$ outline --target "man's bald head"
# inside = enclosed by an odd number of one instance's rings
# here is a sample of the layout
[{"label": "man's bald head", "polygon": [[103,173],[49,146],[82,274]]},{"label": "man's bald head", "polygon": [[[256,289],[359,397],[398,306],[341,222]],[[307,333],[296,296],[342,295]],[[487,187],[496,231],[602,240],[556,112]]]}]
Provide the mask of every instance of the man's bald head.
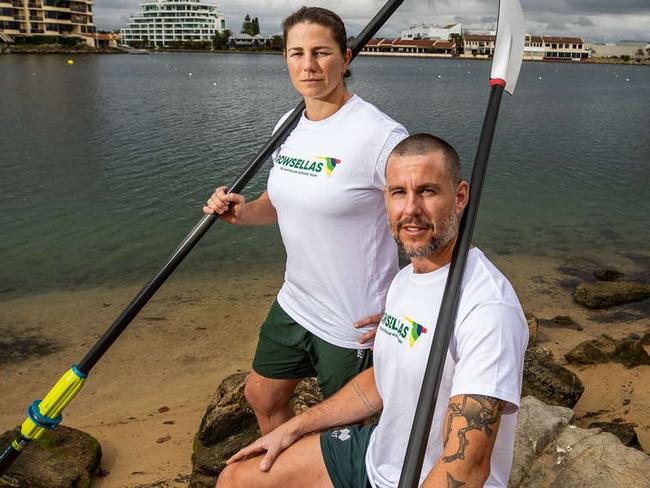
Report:
[{"label": "man's bald head", "polygon": [[412,156],[425,156],[439,151],[442,152],[447,174],[453,187],[459,184],[462,180],[462,175],[459,156],[456,150],[448,143],[442,139],[432,135],[424,133],[418,133],[410,136],[401,141],[393,150],[389,156],[386,171],[393,156],[405,157]]}]

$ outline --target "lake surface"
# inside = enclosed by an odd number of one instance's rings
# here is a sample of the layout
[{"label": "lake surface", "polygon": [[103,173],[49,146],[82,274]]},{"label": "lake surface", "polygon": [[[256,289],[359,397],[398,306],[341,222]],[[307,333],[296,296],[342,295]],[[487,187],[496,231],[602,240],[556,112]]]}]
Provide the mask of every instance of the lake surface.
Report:
[{"label": "lake surface", "polygon": [[[201,215],[201,207],[216,185],[231,183],[264,142],[279,117],[298,102],[279,55],[167,54],[144,56],[77,56],[70,66],[64,56],[0,56],[0,289],[2,297],[56,289],[142,283],[148,280]],[[504,97],[474,242],[496,256],[506,254],[560,256],[569,260],[585,258],[603,262],[624,257],[647,263],[650,258],[650,71],[647,67],[596,65],[525,63],[515,97]],[[363,57],[355,61],[349,88],[407,126],[410,132],[430,131],[448,140],[458,148],[469,177],[488,96],[489,62],[471,61]],[[281,271],[285,255],[276,228],[240,229],[218,223],[181,267],[179,273],[253,274],[263,269]],[[252,198],[265,189],[268,164],[243,193]]]}]

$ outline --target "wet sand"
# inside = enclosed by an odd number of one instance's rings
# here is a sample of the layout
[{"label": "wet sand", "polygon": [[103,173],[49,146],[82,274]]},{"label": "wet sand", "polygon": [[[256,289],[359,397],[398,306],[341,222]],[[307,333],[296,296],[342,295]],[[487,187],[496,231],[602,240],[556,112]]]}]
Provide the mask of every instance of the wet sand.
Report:
[{"label": "wet sand", "polygon": [[[220,281],[203,277],[173,277],[159,292],[92,372],[84,389],[66,410],[64,424],[92,433],[103,446],[102,468],[107,474],[96,479],[93,486],[101,488],[124,488],[169,479],[167,486],[185,486],[191,469],[192,441],[213,390],[226,375],[249,368],[259,327],[281,284],[282,272],[263,270],[253,277],[222,277]],[[0,304],[0,366],[2,370],[0,406],[0,427],[4,430],[22,422],[26,406],[34,399],[41,398],[72,363],[78,362],[139,289],[138,285],[121,288],[101,288],[78,291],[63,291],[18,298],[4,297]],[[606,332],[616,338],[650,330],[647,305],[619,307],[605,312],[588,311],[571,301],[570,285],[580,276],[580,263],[537,256],[506,255],[493,259],[515,285],[524,309],[542,319],[539,344],[552,350],[557,360],[577,344]],[[619,419],[637,424],[637,432],[646,452],[650,451],[650,365],[627,369],[617,363],[585,367],[570,367],[583,381],[587,389],[576,407],[577,424],[586,426],[593,421]],[[570,315],[583,330],[545,326],[544,320],[560,315]],[[611,264],[628,273],[643,272],[638,263],[623,258]],[[586,270],[592,263],[582,263]]]}]

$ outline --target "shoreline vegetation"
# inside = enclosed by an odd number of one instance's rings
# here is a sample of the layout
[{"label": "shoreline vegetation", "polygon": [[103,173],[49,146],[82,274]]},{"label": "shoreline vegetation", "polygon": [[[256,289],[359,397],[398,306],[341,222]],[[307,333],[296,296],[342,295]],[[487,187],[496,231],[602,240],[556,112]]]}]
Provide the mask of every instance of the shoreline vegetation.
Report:
[{"label": "shoreline vegetation", "polygon": [[[96,48],[85,46],[67,46],[56,44],[44,44],[40,45],[30,44],[8,45],[4,49],[0,48],[0,54],[36,54],[41,55],[58,54],[79,55],[130,54],[130,50],[123,48]],[[139,50],[138,54],[175,53],[232,54],[258,54],[281,55],[281,50],[268,48],[256,49],[247,48],[241,49],[234,48],[228,49],[197,49],[175,48],[156,48],[143,53]],[[525,60],[523,62],[546,63],[581,64],[601,64],[650,66],[650,59],[638,61],[633,59],[627,60],[616,58],[605,58],[593,57],[578,61],[544,60]],[[362,52],[360,56],[385,57],[404,57],[434,59],[464,61],[491,61],[490,57],[472,57],[454,56],[444,57],[439,55],[410,53],[378,53]]]}]

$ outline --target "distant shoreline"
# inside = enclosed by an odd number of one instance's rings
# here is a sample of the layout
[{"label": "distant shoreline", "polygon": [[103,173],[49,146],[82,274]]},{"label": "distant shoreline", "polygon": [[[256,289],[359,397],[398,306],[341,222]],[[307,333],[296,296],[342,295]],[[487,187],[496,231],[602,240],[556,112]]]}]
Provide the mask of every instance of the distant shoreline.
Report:
[{"label": "distant shoreline", "polygon": [[[127,50],[116,48],[106,48],[102,49],[86,47],[76,48],[48,45],[38,47],[32,46],[15,46],[4,49],[0,54],[33,54],[42,55],[55,54],[78,55],[117,54],[130,54]],[[168,53],[219,54],[250,54],[281,55],[282,51],[266,50],[236,49],[204,50],[200,49],[156,49],[149,51],[149,54]],[[606,58],[588,58],[579,61],[563,60],[540,60],[524,59],[524,62],[576,64],[600,64],[634,66],[650,66],[650,60],[644,60],[640,62]],[[359,54],[365,57],[402,57],[465,61],[491,61],[491,58],[481,57],[443,56],[425,53],[421,54],[411,53],[381,53],[363,52]]]}]

